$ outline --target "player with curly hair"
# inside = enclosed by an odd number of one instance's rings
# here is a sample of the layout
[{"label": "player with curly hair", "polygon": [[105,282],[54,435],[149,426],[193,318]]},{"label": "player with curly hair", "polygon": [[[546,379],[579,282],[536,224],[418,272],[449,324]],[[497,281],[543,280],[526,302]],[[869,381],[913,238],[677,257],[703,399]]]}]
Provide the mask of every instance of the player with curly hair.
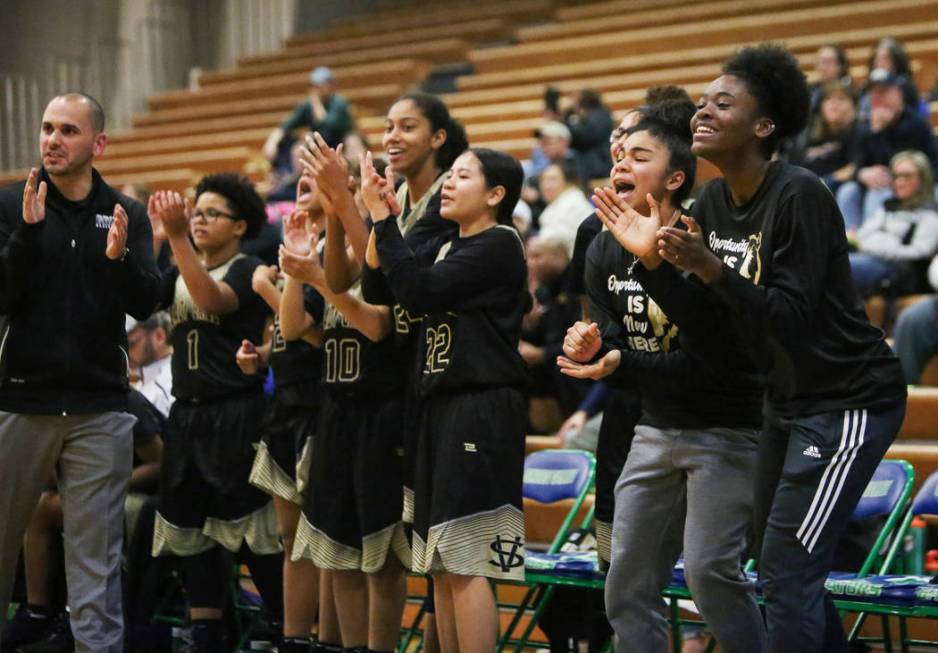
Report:
[{"label": "player with curly hair", "polygon": [[161,307],[169,310],[173,327],[173,404],[164,435],[165,442],[161,473],[160,503],[154,528],[153,555],[173,554],[181,557],[196,651],[214,653],[225,650],[221,612],[231,565],[223,550],[238,554],[248,565],[268,609],[277,616],[282,612],[282,558],[276,516],[270,496],[248,483],[265,407],[262,376],[241,374],[234,356],[244,339],[260,345],[271,310],[252,289],[252,277],[261,260],[238,252],[241,239],[257,233],[266,219],[265,206],[248,179],[232,173],[208,175],[197,184],[195,207],[176,193],[161,191],[151,196],[148,209],[152,221],[162,223],[177,265],[164,275]]},{"label": "player with curly hair", "polygon": [[808,114],[809,90],[795,58],[782,47],[768,44],[741,50],[724,64],[723,72],[703,93],[692,121],[694,153],[713,162],[724,176],[705,185],[690,217],[681,218],[688,228],[654,227],[657,218],[626,211],[611,222],[619,242],[642,258],[635,272],[648,292],[686,333],[698,330],[701,322],[691,309],[700,295],[715,295],[729,310],[733,326],[744,335],[766,378],[767,398],[756,483],[755,544],[764,589],[769,651],[807,653],[847,650],[839,615],[823,589],[837,540],[877,466],[898,431],[904,415],[906,392],[898,361],[884,341],[883,333],[870,325],[851,277],[844,223],[833,197],[814,174],[771,158],[782,140],[803,130]]}]

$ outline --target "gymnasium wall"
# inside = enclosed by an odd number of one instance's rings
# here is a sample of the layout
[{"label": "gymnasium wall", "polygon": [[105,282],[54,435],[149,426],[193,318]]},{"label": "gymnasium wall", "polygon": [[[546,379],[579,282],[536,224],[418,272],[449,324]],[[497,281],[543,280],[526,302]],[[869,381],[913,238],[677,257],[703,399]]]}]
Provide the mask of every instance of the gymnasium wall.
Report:
[{"label": "gymnasium wall", "polygon": [[130,127],[132,114],[146,110],[146,97],[156,92],[188,86],[192,68],[217,69],[234,65],[238,57],[278,49],[285,38],[299,31],[310,31],[323,27],[330,19],[367,9],[375,0],[3,0],[0,4],[0,24],[4,25],[4,42],[0,52],[0,170],[27,167],[35,163],[41,111],[50,97],[67,90],[81,89],[99,98],[107,111],[109,132]]}]

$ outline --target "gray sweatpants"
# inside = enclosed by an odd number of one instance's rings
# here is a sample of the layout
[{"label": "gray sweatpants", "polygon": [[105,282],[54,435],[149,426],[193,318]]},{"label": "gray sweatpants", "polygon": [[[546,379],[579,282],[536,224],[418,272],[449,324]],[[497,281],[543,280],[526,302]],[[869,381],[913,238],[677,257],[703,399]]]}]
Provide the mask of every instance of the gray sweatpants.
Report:
[{"label": "gray sweatpants", "polygon": [[0,412],[0,596],[0,622],[5,617],[24,533],[41,492],[55,472],[64,514],[64,545],[71,625],[78,651],[119,653],[123,648],[123,626],[120,580],[120,562],[123,533],[123,503],[132,468],[132,430],[137,418],[122,412],[61,416],[35,415]]},{"label": "gray sweatpants", "polygon": [[669,523],[686,496],[686,515],[683,538],[685,577],[694,599],[723,653],[758,653],[764,649],[765,631],[750,582],[746,581],[740,566],[752,520],[753,492],[758,430],[719,428],[701,430],[659,429],[639,424],[626,464],[616,486],[611,563],[606,582],[605,599],[608,618],[618,638],[617,651],[663,653],[668,650],[667,624],[663,613],[661,564],[673,565],[680,549],[668,541],[675,531]]}]

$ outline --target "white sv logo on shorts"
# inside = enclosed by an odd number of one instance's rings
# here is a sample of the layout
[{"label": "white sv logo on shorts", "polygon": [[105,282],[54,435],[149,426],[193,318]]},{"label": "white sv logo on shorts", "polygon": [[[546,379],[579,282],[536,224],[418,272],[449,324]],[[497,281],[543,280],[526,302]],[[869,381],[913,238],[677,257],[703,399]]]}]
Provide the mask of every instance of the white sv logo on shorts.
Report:
[{"label": "white sv logo on shorts", "polygon": [[810,445],[803,451],[803,455],[806,456],[816,458],[822,458],[819,449],[815,445]]}]

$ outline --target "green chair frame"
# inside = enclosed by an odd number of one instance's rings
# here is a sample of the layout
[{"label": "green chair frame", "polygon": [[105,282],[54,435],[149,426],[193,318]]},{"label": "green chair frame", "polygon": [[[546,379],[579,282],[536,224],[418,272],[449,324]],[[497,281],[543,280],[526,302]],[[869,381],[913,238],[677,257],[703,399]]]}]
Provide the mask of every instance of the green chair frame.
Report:
[{"label": "green chair frame", "polygon": [[[498,639],[496,650],[500,651],[514,645],[514,652],[519,653],[531,643],[530,639],[539,619],[552,595],[557,587],[568,587],[603,591],[604,580],[594,579],[580,579],[527,571],[523,581],[499,581],[498,584],[529,587],[519,605],[497,603],[498,608],[506,607],[514,609],[514,614],[509,624]],[[577,453],[585,454],[590,462],[588,477],[581,492],[575,499],[547,550],[548,555],[558,553],[568,538],[576,517],[586,498],[594,488],[596,463],[595,458],[592,454],[577,450]],[[529,622],[519,637],[512,637],[524,614],[532,612]],[[578,527],[585,529],[591,526],[595,510],[595,504],[585,516]],[[558,449],[550,451],[565,452],[572,450]]]}]

